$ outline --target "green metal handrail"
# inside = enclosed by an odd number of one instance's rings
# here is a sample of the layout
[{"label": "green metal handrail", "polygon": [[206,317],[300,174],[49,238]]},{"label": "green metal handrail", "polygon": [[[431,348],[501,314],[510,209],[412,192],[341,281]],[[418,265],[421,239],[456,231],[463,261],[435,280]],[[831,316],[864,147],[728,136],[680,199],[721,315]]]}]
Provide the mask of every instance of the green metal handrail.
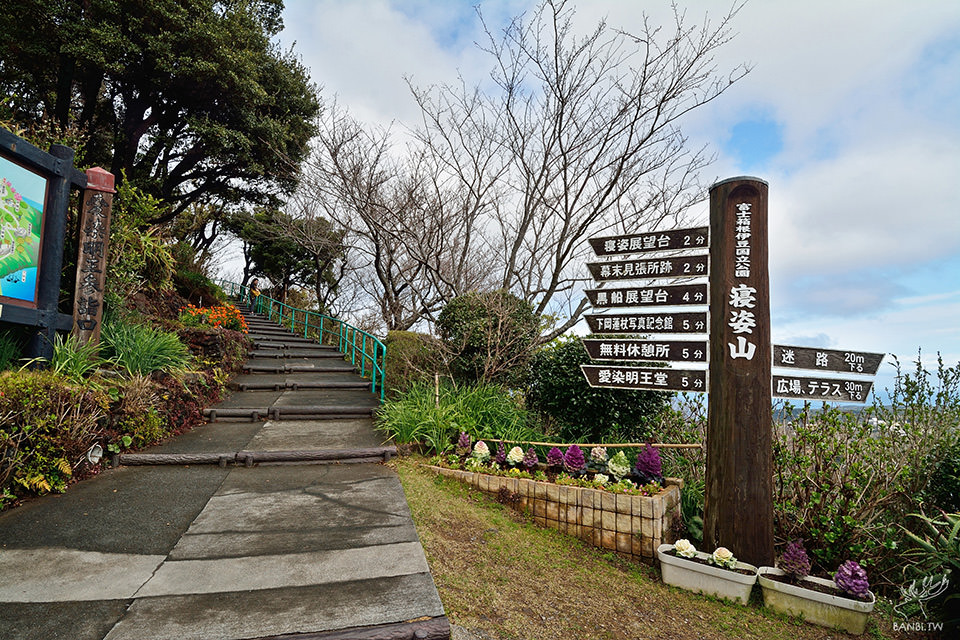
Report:
[{"label": "green metal handrail", "polygon": [[[324,314],[293,307],[262,294],[257,296],[253,311],[264,315],[295,333],[299,333],[298,324],[302,327],[303,337],[316,339],[322,344],[327,337],[329,344],[337,344],[339,350],[356,366],[358,357],[360,361],[360,376],[367,377],[368,371],[371,379],[371,391],[376,394],[378,386],[381,402],[384,398],[384,365],[386,357],[386,346],[374,336],[343,321]],[[250,302],[250,287],[222,279],[217,282],[228,295]]]}]

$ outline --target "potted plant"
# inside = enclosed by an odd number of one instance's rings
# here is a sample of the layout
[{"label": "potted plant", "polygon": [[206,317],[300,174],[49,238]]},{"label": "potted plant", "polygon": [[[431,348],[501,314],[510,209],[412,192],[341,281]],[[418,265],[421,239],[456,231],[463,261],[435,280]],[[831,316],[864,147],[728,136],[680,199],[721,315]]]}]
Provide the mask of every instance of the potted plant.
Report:
[{"label": "potted plant", "polygon": [[661,575],[665,583],[693,591],[728,599],[744,604],[748,602],[751,590],[757,579],[757,567],[736,560],[732,553],[724,547],[719,547],[711,554],[697,551],[688,540],[682,539],[673,544],[663,544],[658,547],[657,554],[660,561]]},{"label": "potted plant", "polygon": [[759,567],[759,578],[765,605],[777,611],[791,615],[802,615],[805,621],[831,628],[838,628],[850,633],[859,635],[864,632],[867,619],[875,603],[875,595],[870,591],[866,573],[858,563],[848,560],[841,565],[832,580],[808,576],[811,564],[801,540],[789,544],[779,562],[779,567]]}]

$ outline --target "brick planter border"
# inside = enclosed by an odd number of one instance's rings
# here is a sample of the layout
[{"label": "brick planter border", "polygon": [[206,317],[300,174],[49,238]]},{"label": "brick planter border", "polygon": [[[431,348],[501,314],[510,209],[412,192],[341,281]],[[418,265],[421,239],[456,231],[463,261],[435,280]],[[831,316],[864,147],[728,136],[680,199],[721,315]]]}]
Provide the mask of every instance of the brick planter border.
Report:
[{"label": "brick planter border", "polygon": [[555,529],[565,534],[577,537],[590,544],[648,564],[655,563],[657,549],[661,544],[674,542],[673,525],[680,520],[680,491],[683,479],[666,477],[664,490],[654,496],[639,496],[614,493],[597,489],[561,485],[529,479],[504,477],[468,471],[429,466],[431,470],[443,476],[459,480],[497,498],[502,488],[515,496],[512,506],[532,516],[537,525]]}]

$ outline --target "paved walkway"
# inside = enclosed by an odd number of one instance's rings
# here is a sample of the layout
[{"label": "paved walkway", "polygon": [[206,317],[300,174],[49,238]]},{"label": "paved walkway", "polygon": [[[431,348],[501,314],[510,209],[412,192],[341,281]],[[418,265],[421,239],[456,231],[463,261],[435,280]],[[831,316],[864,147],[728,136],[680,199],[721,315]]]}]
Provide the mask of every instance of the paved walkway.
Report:
[{"label": "paved walkway", "polygon": [[211,411],[212,422],[141,454],[122,456],[121,466],[71,488],[66,494],[35,500],[0,517],[0,638],[41,640],[276,639],[447,639],[451,633],[396,473],[379,462],[392,453],[372,429],[371,413],[379,401],[338,353],[284,334],[264,320],[247,317],[256,346],[248,362],[249,372],[234,381],[240,390]]}]

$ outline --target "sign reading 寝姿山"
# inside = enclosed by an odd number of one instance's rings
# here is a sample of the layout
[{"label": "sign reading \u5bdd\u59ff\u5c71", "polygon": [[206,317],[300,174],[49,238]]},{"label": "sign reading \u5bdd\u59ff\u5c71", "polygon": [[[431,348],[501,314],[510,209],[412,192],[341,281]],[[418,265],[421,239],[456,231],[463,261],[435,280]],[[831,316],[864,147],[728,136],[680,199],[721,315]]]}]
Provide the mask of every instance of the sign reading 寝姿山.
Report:
[{"label": "sign reading \u5bdd\u59ff\u5c71", "polygon": [[709,227],[697,227],[699,228],[683,229],[627,235],[589,238],[589,242],[596,255],[600,256],[681,249],[707,249]]},{"label": "sign reading \u5bdd\u59ff\u5c71", "polygon": [[7,158],[0,157],[0,296],[4,303],[21,304],[35,308],[37,300],[37,276],[41,253],[44,213],[48,184],[47,178]]}]

